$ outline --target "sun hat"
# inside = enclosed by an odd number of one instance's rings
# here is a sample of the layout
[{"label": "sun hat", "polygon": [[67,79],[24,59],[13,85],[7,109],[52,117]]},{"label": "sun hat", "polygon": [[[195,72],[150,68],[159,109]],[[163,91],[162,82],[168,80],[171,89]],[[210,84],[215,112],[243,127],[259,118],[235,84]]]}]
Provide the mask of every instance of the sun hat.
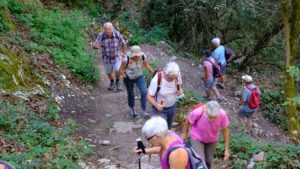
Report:
[{"label": "sun hat", "polygon": [[133,46],[129,49],[131,50],[127,52],[128,57],[130,58],[134,56],[141,56],[145,54],[142,52],[140,47],[138,46]]},{"label": "sun hat", "polygon": [[246,82],[252,82],[252,80],[253,80],[251,76],[247,75],[243,75],[245,76],[242,76],[242,79]]}]

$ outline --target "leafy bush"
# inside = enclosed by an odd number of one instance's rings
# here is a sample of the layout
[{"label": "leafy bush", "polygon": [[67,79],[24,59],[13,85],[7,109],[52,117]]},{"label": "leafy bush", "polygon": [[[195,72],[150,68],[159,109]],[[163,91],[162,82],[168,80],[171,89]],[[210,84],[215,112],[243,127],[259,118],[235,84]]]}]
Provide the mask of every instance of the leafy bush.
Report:
[{"label": "leafy bush", "polygon": [[[0,159],[5,160],[14,165],[17,169],[22,168],[22,169],[33,168],[79,168],[78,160],[79,162],[81,157],[92,151],[83,140],[76,144],[70,136],[72,129],[70,125],[58,126],[50,125],[55,121],[52,121],[52,117],[45,117],[30,111],[21,105],[14,105],[7,102],[2,102],[0,105],[0,129],[1,137]],[[51,114],[58,112],[55,108],[50,105],[47,108],[52,110]]]},{"label": "leafy bush", "polygon": [[33,6],[33,3],[28,2],[24,3],[17,1],[6,0],[8,1],[8,7],[10,10],[20,22],[28,26],[30,30],[30,37],[33,43],[29,42],[24,44],[28,52],[46,52],[51,54],[51,55],[58,64],[71,70],[75,77],[79,78],[85,83],[95,83],[98,79],[98,70],[94,62],[94,58],[92,54],[88,49],[85,30],[89,24],[90,19],[80,11],[76,10],[73,10],[69,12],[63,12],[60,7],[55,8],[51,10],[44,8],[42,4]]},{"label": "leafy bush", "polygon": [[281,126],[283,129],[287,130],[288,125],[287,120],[287,116],[285,108],[283,105],[283,104],[285,100],[283,93],[275,92],[261,89],[261,108],[263,111],[265,117],[269,119],[274,123]]}]

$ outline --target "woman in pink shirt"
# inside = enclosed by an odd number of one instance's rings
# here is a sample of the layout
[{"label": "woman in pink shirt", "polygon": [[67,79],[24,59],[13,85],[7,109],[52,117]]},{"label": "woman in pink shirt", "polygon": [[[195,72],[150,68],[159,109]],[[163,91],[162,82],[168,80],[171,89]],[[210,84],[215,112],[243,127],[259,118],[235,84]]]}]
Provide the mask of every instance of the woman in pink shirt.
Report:
[{"label": "woman in pink shirt", "polygon": [[[142,129],[142,133],[145,135],[145,139],[153,146],[150,148],[145,148],[145,153],[148,154],[159,154],[160,156],[160,161],[162,169],[190,169],[189,157],[187,152],[184,148],[183,141],[180,136],[179,136],[175,133],[172,131],[168,130],[168,126],[167,122],[164,118],[160,117],[156,117],[154,116],[145,123]],[[171,148],[175,146],[178,147],[180,144],[182,147],[170,152]],[[133,151],[136,153],[141,153],[140,149],[135,148]]]},{"label": "woman in pink shirt", "polygon": [[185,141],[187,139],[189,126],[192,125],[190,132],[191,140],[191,144],[193,148],[205,161],[208,168],[209,169],[211,168],[212,164],[213,157],[216,149],[216,145],[218,141],[219,137],[219,131],[221,127],[223,135],[224,136],[225,144],[224,160],[228,160],[230,155],[229,150],[229,144],[230,140],[229,131],[228,127],[230,123],[229,119],[225,111],[221,107],[218,102],[214,101],[209,101],[204,105],[195,109],[189,114],[187,119],[186,119],[183,131],[182,137]]}]

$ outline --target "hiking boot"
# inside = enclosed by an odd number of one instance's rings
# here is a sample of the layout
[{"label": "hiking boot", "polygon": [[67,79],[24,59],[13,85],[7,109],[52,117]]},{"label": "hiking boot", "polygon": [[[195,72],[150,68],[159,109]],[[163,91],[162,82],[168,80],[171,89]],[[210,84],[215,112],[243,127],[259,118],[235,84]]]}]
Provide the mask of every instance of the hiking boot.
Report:
[{"label": "hiking boot", "polygon": [[133,118],[137,117],[138,115],[135,110],[133,110],[130,112],[130,116]]},{"label": "hiking boot", "polygon": [[121,91],[122,90],[121,86],[119,82],[116,82],[116,89],[117,91]]},{"label": "hiking boot", "polygon": [[112,90],[116,87],[115,86],[114,82],[111,82],[108,88],[108,90]]},{"label": "hiking boot", "polygon": [[142,111],[139,113],[139,117],[144,118],[146,119],[150,117],[148,113],[146,111]]}]

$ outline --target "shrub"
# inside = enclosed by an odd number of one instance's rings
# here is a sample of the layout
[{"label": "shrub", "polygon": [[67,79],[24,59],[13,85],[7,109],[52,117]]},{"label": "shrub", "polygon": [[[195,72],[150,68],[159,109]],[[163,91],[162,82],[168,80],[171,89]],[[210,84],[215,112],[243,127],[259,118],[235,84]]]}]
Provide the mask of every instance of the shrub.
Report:
[{"label": "shrub", "polygon": [[[72,132],[72,125],[68,125],[69,121],[63,126],[55,126],[50,124],[54,121],[52,117],[45,117],[37,114],[27,109],[22,105],[16,105],[6,102],[2,102],[0,105],[0,127],[1,139],[0,158],[9,162],[17,168],[79,168],[78,161],[80,161],[80,157],[92,152],[84,141],[74,142],[70,135]],[[58,112],[57,109],[49,104],[48,109],[52,110],[51,114]]]},{"label": "shrub", "polygon": [[68,12],[63,12],[60,7],[49,10],[43,7],[43,5],[32,7],[32,3],[24,3],[17,1],[8,1],[8,4],[13,3],[13,5],[9,5],[8,7],[18,20],[29,27],[30,31],[30,37],[33,43],[28,42],[24,44],[28,52],[46,52],[51,54],[57,64],[70,69],[75,77],[80,78],[85,83],[95,83],[98,79],[98,70],[94,62],[94,58],[90,50],[88,50],[88,44],[86,40],[87,36],[85,31],[90,22],[89,17],[83,14],[81,11],[75,10]]}]

